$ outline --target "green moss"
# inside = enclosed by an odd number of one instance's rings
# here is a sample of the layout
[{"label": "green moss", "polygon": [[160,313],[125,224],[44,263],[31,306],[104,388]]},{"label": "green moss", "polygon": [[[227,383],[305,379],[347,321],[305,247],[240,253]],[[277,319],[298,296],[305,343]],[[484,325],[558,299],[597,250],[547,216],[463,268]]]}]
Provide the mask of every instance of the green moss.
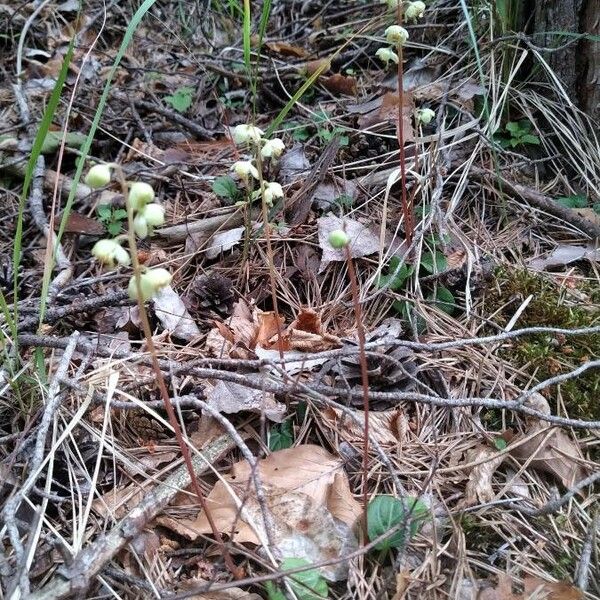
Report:
[{"label": "green moss", "polygon": [[[517,324],[519,328],[539,326],[563,328],[567,329],[591,327],[600,324],[600,291],[597,286],[587,288],[570,289],[558,285],[550,279],[525,270],[500,270],[496,275],[496,286],[486,294],[484,314],[495,314],[495,320],[502,326],[507,324],[523,301],[531,295],[532,299],[520,316]],[[600,334],[578,336],[536,335],[518,338],[502,346],[501,355],[513,366],[532,376],[539,381],[570,371],[597,357],[600,352]],[[570,418],[600,419],[600,404],[596,401],[600,394],[600,369],[590,369],[583,374],[560,385],[561,397]],[[557,396],[557,386],[551,386],[543,392],[551,403]]]}]

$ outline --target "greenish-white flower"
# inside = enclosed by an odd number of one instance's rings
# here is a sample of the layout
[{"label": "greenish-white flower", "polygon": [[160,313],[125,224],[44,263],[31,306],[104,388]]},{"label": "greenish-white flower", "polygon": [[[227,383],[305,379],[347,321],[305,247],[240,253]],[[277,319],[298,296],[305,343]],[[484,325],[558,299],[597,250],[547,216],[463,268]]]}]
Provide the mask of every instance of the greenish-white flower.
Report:
[{"label": "greenish-white flower", "polygon": [[258,127],[248,124],[242,124],[236,126],[233,130],[232,134],[234,142],[239,145],[248,144],[248,143],[259,144],[262,138],[264,132]]},{"label": "greenish-white flower", "polygon": [[390,61],[396,64],[400,63],[399,62],[399,58],[397,54],[393,49],[386,47],[380,47],[376,52],[376,56],[387,66]]},{"label": "greenish-white flower", "polygon": [[388,42],[398,47],[403,47],[409,37],[408,31],[404,27],[397,25],[393,25],[388,27],[385,31],[385,36]]},{"label": "greenish-white flower", "polygon": [[233,170],[240,179],[247,183],[250,176],[251,176],[255,179],[259,180],[259,174],[257,168],[253,165],[251,161],[236,161],[232,166]]},{"label": "greenish-white flower", "polygon": [[164,224],[165,220],[165,211],[163,206],[157,203],[151,203],[146,205],[143,209],[141,213],[145,219],[148,226],[153,227],[157,227]]},{"label": "greenish-white flower", "polygon": [[427,108],[417,110],[417,120],[423,124],[428,125],[435,117],[435,113],[431,108]]},{"label": "greenish-white flower", "polygon": [[417,1],[410,2],[405,9],[404,15],[407,20],[416,20],[423,17],[426,7],[425,3],[420,0],[415,0]]},{"label": "greenish-white flower", "polygon": [[108,164],[97,164],[90,168],[85,178],[85,182],[91,189],[97,189],[106,186],[110,182],[111,176],[111,170]]},{"label": "greenish-white flower", "polygon": [[261,150],[261,154],[263,158],[279,158],[285,149],[285,146],[283,142],[280,138],[274,138],[265,142]]},{"label": "greenish-white flower", "polygon": [[265,183],[263,194],[264,199],[267,205],[272,206],[275,199],[283,198],[284,194],[282,186],[276,182],[271,182],[269,183]]},{"label": "greenish-white flower", "polygon": [[[151,298],[161,289],[167,286],[171,283],[172,277],[168,270],[161,268],[149,269],[140,274],[140,280],[141,300],[145,301]],[[133,275],[129,281],[128,292],[131,299],[138,299],[138,293],[136,279]]]},{"label": "greenish-white flower", "polygon": [[335,249],[339,249],[343,248],[349,244],[349,238],[345,231],[341,230],[335,230],[330,233],[328,240],[330,245]]},{"label": "greenish-white flower", "polygon": [[131,262],[129,254],[117,241],[110,239],[102,239],[97,242],[92,249],[92,255],[100,262],[111,267],[115,267],[115,264],[122,266],[128,266]]},{"label": "greenish-white flower", "polygon": [[129,190],[128,201],[131,207],[135,211],[139,211],[147,204],[153,202],[155,195],[152,186],[144,182],[134,182]]},{"label": "greenish-white flower", "polygon": [[149,232],[149,228],[146,219],[143,215],[143,213],[139,213],[134,217],[133,224],[133,228],[135,233],[139,238],[144,239],[148,236]]}]

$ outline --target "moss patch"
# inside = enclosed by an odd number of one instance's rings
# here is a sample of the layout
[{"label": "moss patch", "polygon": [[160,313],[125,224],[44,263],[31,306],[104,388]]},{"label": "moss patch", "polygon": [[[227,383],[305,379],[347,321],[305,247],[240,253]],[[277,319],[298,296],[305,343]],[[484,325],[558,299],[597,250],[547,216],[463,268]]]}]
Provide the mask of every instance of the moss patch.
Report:
[{"label": "moss patch", "polygon": [[[560,286],[550,279],[525,270],[503,270],[496,273],[496,286],[486,294],[484,314],[495,314],[495,320],[501,325],[506,325],[523,301],[529,296],[533,296],[518,321],[518,328],[540,326],[570,329],[596,326],[600,324],[600,289],[596,286],[580,287],[576,289]],[[575,369],[590,360],[597,358],[600,353],[600,334],[571,336],[539,334],[516,339],[502,348],[501,355],[511,364],[540,381]],[[600,419],[600,369],[590,369],[578,377],[560,384],[560,393],[569,418]],[[551,386],[543,392],[552,407],[556,400],[559,386]]]}]

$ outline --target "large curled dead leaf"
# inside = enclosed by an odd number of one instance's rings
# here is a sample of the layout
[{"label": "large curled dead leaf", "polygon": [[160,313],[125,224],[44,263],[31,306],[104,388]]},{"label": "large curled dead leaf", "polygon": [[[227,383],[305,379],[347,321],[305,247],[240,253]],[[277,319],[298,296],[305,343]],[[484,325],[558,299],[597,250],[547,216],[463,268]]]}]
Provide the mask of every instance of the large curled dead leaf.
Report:
[{"label": "large curled dead leaf", "polygon": [[349,246],[351,258],[359,258],[373,254],[379,251],[379,237],[366,226],[359,222],[348,218],[340,218],[330,213],[327,215],[318,219],[318,230],[319,246],[322,250],[322,257],[319,272],[322,272],[330,262],[339,261],[345,261],[345,254],[344,250],[334,249],[329,242],[329,236],[333,230],[344,229],[350,241]]},{"label": "large curled dead leaf", "polygon": [[[246,460],[233,465],[230,474],[215,484],[206,501],[217,530],[237,541],[263,545],[270,538],[274,546],[271,550],[282,556],[294,556],[304,558],[312,562],[339,557],[357,546],[353,530],[361,511],[360,504],[353,498],[341,460],[317,445],[303,445],[273,453],[258,463],[258,471],[271,520],[268,537],[263,521],[263,517],[251,477],[251,467]],[[195,520],[177,519],[177,532],[193,540],[202,534],[211,534],[211,527],[203,511]],[[339,563],[324,570],[323,575],[333,580],[344,579],[348,565]],[[168,527],[173,527],[173,519],[159,519],[160,523]]]},{"label": "large curled dead leaf", "polygon": [[559,244],[549,255],[544,258],[537,258],[529,262],[529,267],[534,270],[542,270],[553,267],[566,265],[579,260],[600,261],[600,249],[589,246],[583,246],[563,244]]}]

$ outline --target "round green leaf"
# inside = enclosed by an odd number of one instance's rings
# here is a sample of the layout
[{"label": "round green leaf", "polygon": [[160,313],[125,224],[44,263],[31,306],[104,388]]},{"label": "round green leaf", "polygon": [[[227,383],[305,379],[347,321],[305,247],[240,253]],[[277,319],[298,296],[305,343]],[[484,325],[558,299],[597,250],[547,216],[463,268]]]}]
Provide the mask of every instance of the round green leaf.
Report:
[{"label": "round green leaf", "polygon": [[[326,581],[317,569],[309,569],[289,576],[286,580],[299,600],[321,600],[328,597],[328,586]],[[280,567],[283,571],[311,565],[306,559],[290,557],[283,560]]]},{"label": "round green leaf", "polygon": [[[395,533],[375,546],[379,550],[386,550],[396,547],[401,547],[405,541],[405,526],[406,518],[410,517],[409,539],[417,533],[429,513],[427,505],[420,500],[412,497],[406,497],[404,501],[388,495],[381,495],[375,497],[369,504],[367,511],[368,529],[369,540],[373,540],[387,532],[398,525],[402,525]],[[409,511],[405,512],[405,503]]]}]

